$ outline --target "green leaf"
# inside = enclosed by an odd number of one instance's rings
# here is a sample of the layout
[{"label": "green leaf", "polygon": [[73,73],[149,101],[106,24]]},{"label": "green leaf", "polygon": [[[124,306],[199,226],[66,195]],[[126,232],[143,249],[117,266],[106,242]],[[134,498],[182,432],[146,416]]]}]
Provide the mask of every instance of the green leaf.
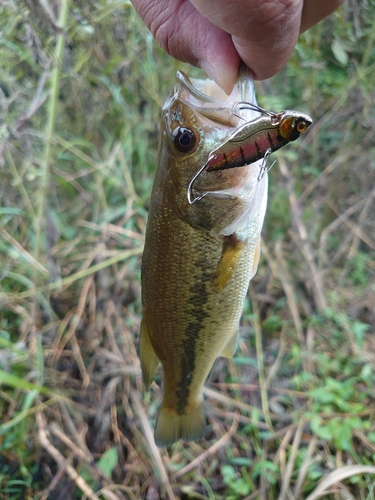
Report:
[{"label": "green leaf", "polygon": [[238,357],[233,359],[233,363],[237,366],[252,366],[256,368],[257,368],[257,361],[255,358],[243,357]]},{"label": "green leaf", "polygon": [[362,348],[364,337],[365,332],[370,329],[370,325],[368,324],[363,323],[359,321],[355,321],[352,327],[354,335],[355,335],[359,348]]},{"label": "green leaf", "polygon": [[229,460],[229,461],[231,465],[240,466],[246,466],[248,467],[252,465],[253,461],[253,460],[247,457],[235,457]]},{"label": "green leaf", "polygon": [[24,217],[28,215],[25,211],[17,207],[0,207],[0,216],[5,215],[19,215],[24,216]]},{"label": "green leaf", "polygon": [[310,428],[313,433],[317,436],[327,441],[331,439],[332,437],[332,433],[331,429],[327,426],[321,425],[322,421],[323,420],[319,417],[314,416],[316,417],[313,417],[310,423]]},{"label": "green leaf", "polygon": [[344,421],[334,429],[334,440],[335,446],[339,449],[348,451],[351,447],[351,427],[344,422],[346,421]]},{"label": "green leaf", "polygon": [[253,470],[252,477],[255,478],[262,475],[266,474],[267,470],[269,472],[277,472],[278,468],[278,466],[272,462],[271,462],[267,460],[264,460],[260,461],[254,465]]},{"label": "green leaf", "polygon": [[58,396],[58,394],[53,391],[49,389],[32,383],[12,374],[8,373],[3,370],[0,370],[0,385],[2,383],[10,386],[16,388],[26,390],[35,390],[42,394]]},{"label": "green leaf", "polygon": [[109,477],[111,477],[112,472],[118,463],[118,454],[117,447],[112,447],[103,454],[97,464],[97,465],[103,472],[105,474]]},{"label": "green leaf", "polygon": [[245,496],[249,494],[250,492],[250,486],[244,479],[240,478],[239,478],[230,485],[230,486],[237,494]]},{"label": "green leaf", "polygon": [[236,473],[234,469],[231,465],[223,465],[221,468],[221,473],[223,477],[223,482],[228,485],[229,484],[233,482],[237,477]]},{"label": "green leaf", "polygon": [[348,60],[348,55],[345,49],[344,45],[340,40],[336,39],[337,40],[334,40],[331,46],[332,51],[336,59],[342,66],[346,66],[348,64],[349,58]]}]

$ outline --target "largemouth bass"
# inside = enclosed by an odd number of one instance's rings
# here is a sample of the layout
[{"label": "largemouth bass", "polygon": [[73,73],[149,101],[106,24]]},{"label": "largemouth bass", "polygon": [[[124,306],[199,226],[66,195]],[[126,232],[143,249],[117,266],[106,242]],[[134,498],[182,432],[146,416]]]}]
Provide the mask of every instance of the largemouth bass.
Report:
[{"label": "largemouth bass", "polygon": [[257,269],[260,252],[260,235],[267,203],[267,180],[265,159],[276,142],[279,147],[296,138],[311,124],[311,118],[295,112],[288,126],[275,113],[267,112],[256,106],[253,82],[246,68],[242,67],[235,88],[229,97],[211,81],[191,80],[179,71],[174,90],[165,103],[162,115],[159,153],[151,197],[142,267],[142,296],[143,312],[140,341],[140,357],[145,386],[149,388],[160,362],[163,368],[164,394],[155,427],[155,441],[158,446],[168,446],[180,439],[195,440],[203,435],[206,423],[202,395],[203,385],[217,356],[232,357],[237,347],[239,322],[249,283]]}]

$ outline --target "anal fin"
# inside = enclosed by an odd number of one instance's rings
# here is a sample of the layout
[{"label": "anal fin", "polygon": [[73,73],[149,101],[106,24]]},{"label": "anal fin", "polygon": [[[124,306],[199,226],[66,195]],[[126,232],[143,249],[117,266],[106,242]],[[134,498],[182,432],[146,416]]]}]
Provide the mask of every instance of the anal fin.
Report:
[{"label": "anal fin", "polygon": [[148,333],[146,325],[143,319],[141,323],[140,344],[140,354],[141,366],[143,377],[144,383],[147,390],[149,388],[152,382],[158,368],[159,362],[160,362],[151,344]]}]

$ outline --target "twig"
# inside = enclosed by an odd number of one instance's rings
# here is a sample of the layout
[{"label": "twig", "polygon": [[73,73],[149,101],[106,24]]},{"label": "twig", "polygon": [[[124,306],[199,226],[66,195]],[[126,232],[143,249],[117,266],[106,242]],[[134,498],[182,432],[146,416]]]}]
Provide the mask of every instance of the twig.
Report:
[{"label": "twig", "polygon": [[302,219],[301,210],[295,195],[293,187],[293,181],[284,159],[280,156],[279,161],[280,172],[285,179],[291,210],[292,219],[292,223],[297,233],[300,245],[300,249],[305,259],[309,269],[313,296],[318,313],[322,313],[327,308],[327,304],[324,292],[324,288],[321,279],[320,274],[315,263],[313,255],[314,255],[308,242],[307,231]]},{"label": "twig", "polygon": [[[302,321],[300,316],[296,299],[296,294],[289,275],[285,261],[282,255],[281,244],[277,241],[275,248],[277,262],[273,259],[267,245],[262,241],[263,252],[272,271],[275,277],[280,281],[286,296],[289,307],[297,333],[297,337],[301,347],[303,348],[305,343],[304,340]],[[305,359],[302,360],[304,371],[305,369]],[[269,378],[271,378],[269,374]]]},{"label": "twig", "polygon": [[[365,199],[360,199],[358,202],[351,206],[340,215],[327,226],[323,229],[320,236],[319,247],[318,267],[320,271],[322,271],[323,261],[328,265],[329,269],[331,269],[333,263],[337,261],[340,256],[346,251],[346,244],[343,242],[340,246],[340,248],[336,255],[331,260],[324,259],[325,251],[329,234],[336,230],[341,225],[344,223],[344,215],[347,218],[353,214],[363,206],[365,202]],[[372,200],[373,197],[375,197],[375,187],[369,194],[368,201]]]},{"label": "twig", "polygon": [[[53,434],[69,447],[73,453],[90,466],[94,474],[99,478],[103,479],[107,483],[106,486],[116,487],[110,477],[109,477],[95,464],[94,459],[90,452],[87,448],[83,450],[78,446],[65,434],[58,428],[57,424],[53,423],[49,427],[50,432]],[[120,497],[123,498],[123,497],[120,492]],[[119,494],[119,492],[116,493]]]},{"label": "twig", "polygon": [[278,262],[277,272],[280,280],[281,280],[287,299],[288,303],[293,319],[296,329],[298,339],[301,346],[301,348],[304,344],[304,338],[301,318],[299,312],[296,299],[297,295],[293,287],[282,252],[280,241],[278,241],[275,246],[275,251]]},{"label": "twig", "polygon": [[345,161],[349,159],[354,156],[357,156],[359,152],[363,151],[363,144],[361,143],[353,149],[347,152],[341,154],[334,158],[332,162],[320,173],[318,177],[311,181],[303,192],[298,199],[298,203],[302,203],[312,192],[319,184],[321,184],[323,179],[333,172],[334,169]]},{"label": "twig", "polygon": [[280,468],[281,474],[284,474],[285,468],[285,464],[286,448],[293,435],[294,430],[297,425],[293,424],[293,426],[286,427],[287,431],[284,436],[275,456],[273,462],[275,465],[279,463],[280,463]]},{"label": "twig", "polygon": [[64,465],[59,467],[48,486],[43,492],[42,496],[39,500],[47,500],[51,498],[51,494],[60,482],[66,472],[66,466],[71,464],[71,462],[74,458],[74,454],[72,452],[69,457],[66,460]]},{"label": "twig", "polygon": [[326,476],[306,499],[307,500],[315,500],[320,497],[327,494],[327,490],[336,483],[340,482],[345,479],[359,474],[375,474],[375,466],[355,465],[348,465],[335,470]]},{"label": "twig", "polygon": [[[85,281],[82,288],[77,308],[70,326],[69,330],[62,341],[56,347],[56,339],[55,342],[55,348],[54,363],[58,360],[67,342],[70,341],[73,350],[76,357],[76,360],[81,372],[84,388],[89,385],[89,378],[79,347],[77,340],[75,336],[75,332],[80,322],[86,305],[87,297],[90,288],[93,280],[93,276],[88,276]],[[59,341],[59,337],[57,337],[57,341]]]},{"label": "twig", "polygon": [[[226,405],[243,410],[250,414],[256,409],[257,412],[264,415],[264,412],[257,407],[244,403],[240,401],[237,401],[229,397],[218,392],[208,388],[209,387],[203,387],[203,393],[208,397],[214,399],[221,402]],[[280,416],[269,412],[268,416],[274,420],[280,420]]]},{"label": "twig", "polygon": [[104,261],[87,268],[87,269],[77,271],[77,272],[63,279],[60,279],[47,285],[38,287],[34,289],[16,294],[10,294],[0,293],[0,299],[3,305],[6,305],[10,303],[19,302],[35,294],[51,291],[61,287],[66,287],[77,281],[78,279],[82,279],[107,267],[121,261],[140,254],[143,252],[143,247],[135,247],[137,248],[129,249],[124,251],[118,252],[113,256]]},{"label": "twig", "polygon": [[45,276],[49,276],[50,272],[31,255],[28,251],[24,249],[22,245],[16,240],[3,228],[1,228],[0,233],[6,241],[12,245],[31,266],[32,266]]},{"label": "twig", "polygon": [[278,349],[278,353],[276,358],[270,369],[266,380],[266,384],[269,389],[268,390],[270,391],[269,385],[270,386],[280,367],[284,356],[285,354],[286,346],[286,342],[285,337],[284,330],[283,328],[280,334],[280,344]]},{"label": "twig", "polygon": [[[265,442],[270,441],[281,438],[283,435],[287,435],[288,432],[289,434],[289,431],[294,431],[295,429],[298,425],[297,423],[293,423],[281,429],[270,435],[266,436],[265,436],[264,440]],[[290,438],[290,436],[287,441],[288,443]],[[285,437],[286,436],[284,436],[283,440],[284,442]]]},{"label": "twig", "polygon": [[[45,148],[41,174],[40,179],[40,197],[37,215],[35,233],[35,258],[38,262],[40,256],[42,231],[44,228],[44,220],[46,204],[46,198],[49,181],[49,172],[51,160],[51,150],[52,138],[56,119],[60,77],[61,64],[65,42],[64,35],[58,35],[54,57],[54,66],[51,78],[51,90],[45,135]],[[60,9],[59,24],[63,30],[67,24],[69,8],[69,0],[62,0]]]},{"label": "twig", "polygon": [[167,472],[165,468],[161,457],[160,452],[155,443],[152,431],[145,412],[139,398],[138,394],[136,390],[132,389],[130,392],[130,396],[140,420],[143,431],[151,453],[162,480],[162,483],[165,488],[167,493],[170,500],[176,500],[175,496],[172,489],[168,476]]},{"label": "twig", "polygon": [[293,494],[296,499],[301,497],[300,495],[304,481],[308,471],[308,469],[312,462],[312,456],[314,452],[316,447],[317,441],[315,435],[311,440],[308,447],[307,452],[301,467],[300,468],[297,479],[294,489]]},{"label": "twig", "polygon": [[282,480],[282,487],[280,495],[278,500],[284,500],[287,498],[287,494],[290,487],[290,482],[294,468],[295,461],[299,447],[300,442],[302,436],[303,428],[306,422],[302,418],[298,425],[296,433],[294,438],[290,455],[289,460],[287,464],[284,476]]},{"label": "twig", "polygon": [[231,428],[213,445],[202,453],[190,463],[175,473],[174,476],[176,478],[186,474],[201,464],[205,460],[210,456],[216,454],[220,448],[227,444],[231,440],[232,436],[236,433],[238,426],[238,420],[234,418]]},{"label": "twig", "polygon": [[48,27],[54,34],[61,34],[64,32],[63,28],[60,24],[61,21],[57,21],[52,10],[47,1],[43,0],[25,0],[25,2],[28,6],[31,12],[42,21],[44,26]]},{"label": "twig", "polygon": [[250,283],[249,292],[251,301],[254,312],[254,318],[253,322],[255,331],[256,351],[258,368],[258,375],[260,388],[262,407],[266,424],[268,425],[270,430],[272,430],[272,422],[270,416],[268,397],[267,390],[267,386],[265,377],[264,362],[264,358],[262,340],[261,328],[259,318],[259,312],[257,299],[254,292],[253,288]]},{"label": "twig", "polygon": [[67,463],[65,458],[52,444],[48,439],[45,429],[46,429],[46,423],[41,412],[36,415],[38,429],[39,441],[41,445],[49,454],[55,461],[60,467],[65,467],[67,473],[71,479],[82,492],[89,498],[93,500],[100,500],[96,494],[81,476],[79,476],[75,469]]},{"label": "twig", "polygon": [[[25,207],[29,211],[31,220],[35,220],[35,213],[33,205],[31,202],[29,195],[15,164],[13,157],[10,152],[9,148],[6,148],[5,151],[6,161],[9,169],[13,176],[13,181],[14,185],[18,187],[20,193],[24,203]],[[2,152],[5,146],[5,142],[4,144],[0,144],[0,162],[2,158]]]},{"label": "twig", "polygon": [[10,131],[13,136],[17,136],[20,129],[26,124],[27,124],[32,117],[38,110],[42,106],[49,96],[48,92],[43,95],[42,94],[49,72],[48,71],[44,71],[39,79],[35,94],[33,99],[28,110],[23,114],[19,116],[16,122]]},{"label": "twig", "polygon": [[[327,201],[327,203],[331,209],[335,212],[338,217],[342,218],[343,222],[352,230],[355,235],[359,238],[371,248],[375,251],[375,241],[373,240],[363,232],[360,226],[358,226],[349,220],[347,216],[343,214],[339,214],[339,213],[336,207],[329,201]],[[371,200],[372,202],[372,197]]]},{"label": "twig", "polygon": [[[211,385],[216,388],[221,388],[225,389],[226,388],[236,390],[240,389],[242,391],[246,390],[247,391],[257,391],[261,389],[258,383],[249,384],[243,383],[212,383]],[[298,391],[287,389],[275,387],[270,387],[268,392],[274,392],[279,394],[290,395],[288,396],[303,398],[308,399],[309,397],[306,392]]]},{"label": "twig", "polygon": [[237,412],[229,411],[227,408],[223,409],[214,407],[215,418],[217,416],[221,417],[227,421],[231,419],[238,419],[238,422],[246,424],[251,424],[259,429],[268,431],[269,429],[268,425],[261,421],[254,421],[254,419],[238,413]]}]

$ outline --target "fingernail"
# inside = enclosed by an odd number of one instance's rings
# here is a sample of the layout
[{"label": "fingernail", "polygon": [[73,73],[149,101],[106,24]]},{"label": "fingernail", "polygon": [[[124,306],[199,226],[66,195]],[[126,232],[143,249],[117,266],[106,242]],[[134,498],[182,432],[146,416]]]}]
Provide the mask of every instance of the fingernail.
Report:
[{"label": "fingernail", "polygon": [[233,89],[236,80],[237,74],[233,73],[233,71],[228,70],[224,70],[223,67],[216,64],[212,62],[201,60],[200,63],[201,68],[205,71],[209,78],[213,79],[224,91],[229,97]]}]

